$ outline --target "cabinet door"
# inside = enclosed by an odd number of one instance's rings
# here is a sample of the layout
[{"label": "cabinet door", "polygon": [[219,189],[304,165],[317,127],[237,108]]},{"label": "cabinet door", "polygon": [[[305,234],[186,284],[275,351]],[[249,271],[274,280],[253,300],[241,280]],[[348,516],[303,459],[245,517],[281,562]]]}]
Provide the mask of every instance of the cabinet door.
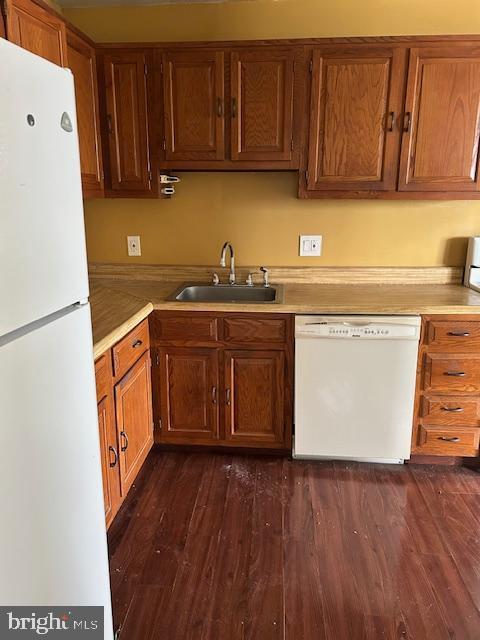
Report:
[{"label": "cabinet door", "polygon": [[307,190],[395,190],[400,139],[399,117],[401,112],[405,69],[405,51],[401,49],[375,48],[364,46],[360,48],[346,47],[314,50],[313,57],[307,184]]},{"label": "cabinet door", "polygon": [[6,4],[7,16],[7,36],[9,40],[26,49],[60,66],[66,66],[66,32],[64,23],[58,16],[42,8],[29,0],[7,0]]},{"label": "cabinet door", "polygon": [[167,347],[159,350],[160,361],[159,374],[161,414],[162,418],[161,439],[190,442],[218,440],[219,436],[218,401],[218,352],[213,349]]},{"label": "cabinet door", "polygon": [[97,81],[95,51],[93,47],[71,30],[67,30],[67,46],[68,66],[74,75],[79,142],[83,192],[84,197],[98,197],[103,195],[103,172],[101,152],[99,114],[98,109]]},{"label": "cabinet door", "polygon": [[281,446],[284,441],[285,399],[285,354],[281,351],[225,351],[225,439],[251,446]]},{"label": "cabinet door", "polygon": [[106,395],[98,404],[98,416],[102,470],[103,488],[106,524],[108,527],[116,514],[119,506],[120,496],[120,481],[119,468],[118,449],[112,400],[111,395]]},{"label": "cabinet door", "polygon": [[233,160],[266,161],[288,161],[292,158],[293,138],[292,122],[294,67],[294,55],[292,50],[276,50],[269,47],[261,51],[252,52],[244,51],[231,53],[231,155]]},{"label": "cabinet door", "polygon": [[125,195],[147,194],[152,191],[152,180],[149,151],[147,101],[147,61],[145,51],[115,51],[104,55],[105,86],[107,115],[107,124],[109,148],[109,170],[112,190]]},{"label": "cabinet door", "polygon": [[478,164],[479,160],[480,110],[480,47],[449,46],[448,48],[421,48],[411,49],[407,90],[402,147],[399,189],[405,191],[479,191]]},{"label": "cabinet door", "polygon": [[121,494],[125,496],[138,473],[145,459],[153,444],[153,430],[151,388],[151,368],[150,353],[146,352],[115,387],[116,420],[119,444],[120,448]]},{"label": "cabinet door", "polygon": [[163,54],[165,138],[165,160],[224,160],[224,56],[222,52],[197,50],[189,52],[171,52]]}]

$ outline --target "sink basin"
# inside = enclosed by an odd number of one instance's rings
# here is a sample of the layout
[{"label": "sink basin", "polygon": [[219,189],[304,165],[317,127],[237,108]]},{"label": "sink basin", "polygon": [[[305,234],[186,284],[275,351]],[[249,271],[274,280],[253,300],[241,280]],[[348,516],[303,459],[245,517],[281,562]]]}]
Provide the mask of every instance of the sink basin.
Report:
[{"label": "sink basin", "polygon": [[280,296],[281,288],[277,285],[266,287],[261,286],[235,285],[184,284],[168,297],[169,301],[192,302],[242,303],[277,303],[281,301]]}]

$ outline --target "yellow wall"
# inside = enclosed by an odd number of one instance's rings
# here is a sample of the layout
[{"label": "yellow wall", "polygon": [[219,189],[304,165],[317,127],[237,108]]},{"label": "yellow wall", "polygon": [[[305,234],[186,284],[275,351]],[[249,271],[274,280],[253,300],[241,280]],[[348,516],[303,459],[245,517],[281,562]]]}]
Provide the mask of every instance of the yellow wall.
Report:
[{"label": "yellow wall", "polygon": [[[217,261],[221,243],[228,239],[234,243],[240,264],[301,265],[459,265],[463,263],[467,236],[480,233],[480,202],[299,201],[296,197],[297,179],[294,173],[221,174],[185,173],[173,199],[169,201],[123,200],[88,201],[85,205],[89,257],[92,261],[202,264],[212,264]],[[154,7],[125,7],[65,9],[65,15],[97,41],[147,41],[198,40],[357,35],[480,33],[480,1],[472,0],[338,0],[252,0],[227,3],[165,5]],[[299,233],[324,235],[324,251],[321,258],[298,258],[298,237]],[[126,234],[141,236],[142,258],[128,258],[126,252]]]}]

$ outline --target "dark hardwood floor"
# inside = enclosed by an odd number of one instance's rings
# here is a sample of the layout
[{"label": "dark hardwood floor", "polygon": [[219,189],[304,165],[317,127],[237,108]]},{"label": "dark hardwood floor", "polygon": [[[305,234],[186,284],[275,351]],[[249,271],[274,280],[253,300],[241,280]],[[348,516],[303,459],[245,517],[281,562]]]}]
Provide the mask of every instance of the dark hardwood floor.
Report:
[{"label": "dark hardwood floor", "polygon": [[109,533],[114,616],[122,640],[361,640],[372,639],[447,640],[478,640],[480,636],[480,473],[460,467],[395,466],[342,463],[314,463],[275,458],[199,453],[168,453],[153,451]]}]

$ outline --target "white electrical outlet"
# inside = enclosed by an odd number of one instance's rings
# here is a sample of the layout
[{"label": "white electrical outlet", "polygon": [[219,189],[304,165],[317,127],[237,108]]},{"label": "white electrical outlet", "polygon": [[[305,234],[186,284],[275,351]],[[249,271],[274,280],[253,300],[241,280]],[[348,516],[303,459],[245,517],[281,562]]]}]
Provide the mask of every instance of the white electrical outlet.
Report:
[{"label": "white electrical outlet", "polygon": [[130,256],[141,256],[141,249],[140,236],[127,236],[127,240],[128,254]]},{"label": "white electrical outlet", "polygon": [[318,235],[301,235],[299,238],[299,255],[305,257],[309,256],[317,257],[321,256],[322,246],[322,236]]}]

